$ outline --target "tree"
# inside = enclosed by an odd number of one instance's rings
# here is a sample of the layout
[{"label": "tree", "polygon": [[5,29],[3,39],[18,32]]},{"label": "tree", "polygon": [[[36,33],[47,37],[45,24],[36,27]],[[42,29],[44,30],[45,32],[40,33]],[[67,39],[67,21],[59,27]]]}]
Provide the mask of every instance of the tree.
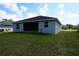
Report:
[{"label": "tree", "polygon": [[70,29],[73,29],[74,26],[70,24],[65,25]]},{"label": "tree", "polygon": [[12,25],[13,21],[12,19],[3,19],[2,21],[2,25]]}]

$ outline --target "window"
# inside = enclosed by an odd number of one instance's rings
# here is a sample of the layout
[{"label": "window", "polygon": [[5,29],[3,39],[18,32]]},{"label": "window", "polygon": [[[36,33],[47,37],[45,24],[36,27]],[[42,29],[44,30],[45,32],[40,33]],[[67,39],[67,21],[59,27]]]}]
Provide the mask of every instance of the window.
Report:
[{"label": "window", "polygon": [[44,27],[48,27],[48,22],[45,22]]},{"label": "window", "polygon": [[7,29],[10,30],[10,28]]},{"label": "window", "polygon": [[16,24],[16,28],[19,29],[19,24]]},{"label": "window", "polygon": [[0,29],[1,32],[5,31],[3,30],[5,29]]},{"label": "window", "polygon": [[6,30],[7,32],[7,29]]}]

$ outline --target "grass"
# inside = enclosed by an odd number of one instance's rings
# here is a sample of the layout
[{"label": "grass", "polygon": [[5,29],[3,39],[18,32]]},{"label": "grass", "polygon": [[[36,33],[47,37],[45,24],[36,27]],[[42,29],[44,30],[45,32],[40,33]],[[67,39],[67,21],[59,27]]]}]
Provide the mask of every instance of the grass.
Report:
[{"label": "grass", "polygon": [[2,33],[1,31],[0,36],[0,55],[3,56],[74,56],[72,55],[77,56],[79,56],[79,33],[75,31],[71,32],[67,31],[69,32],[65,31],[60,32],[59,34],[55,35],[49,35],[34,33]]},{"label": "grass", "polygon": [[62,31],[79,31],[76,29],[62,29]]}]

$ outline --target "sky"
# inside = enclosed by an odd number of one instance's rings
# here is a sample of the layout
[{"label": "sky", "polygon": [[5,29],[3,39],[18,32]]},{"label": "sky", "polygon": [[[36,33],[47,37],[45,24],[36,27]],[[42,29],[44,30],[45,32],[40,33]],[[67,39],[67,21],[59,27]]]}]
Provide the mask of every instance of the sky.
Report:
[{"label": "sky", "polygon": [[0,21],[3,19],[13,19],[11,20],[17,21],[25,19],[32,17],[39,16],[39,15],[46,16],[55,17],[59,19],[59,20],[63,25],[68,24],[76,25],[79,24],[79,4],[77,3],[0,3]]}]

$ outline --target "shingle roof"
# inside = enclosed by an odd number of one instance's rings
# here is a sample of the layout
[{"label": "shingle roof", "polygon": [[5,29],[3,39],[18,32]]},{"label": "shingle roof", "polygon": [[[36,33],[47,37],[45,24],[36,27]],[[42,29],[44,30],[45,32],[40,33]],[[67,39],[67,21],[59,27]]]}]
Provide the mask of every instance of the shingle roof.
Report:
[{"label": "shingle roof", "polygon": [[58,19],[54,17],[42,16],[36,16],[38,17],[34,17],[22,20],[15,22],[16,23],[28,22],[41,21],[47,21],[45,20],[50,21],[56,21],[60,24],[61,24]]}]

